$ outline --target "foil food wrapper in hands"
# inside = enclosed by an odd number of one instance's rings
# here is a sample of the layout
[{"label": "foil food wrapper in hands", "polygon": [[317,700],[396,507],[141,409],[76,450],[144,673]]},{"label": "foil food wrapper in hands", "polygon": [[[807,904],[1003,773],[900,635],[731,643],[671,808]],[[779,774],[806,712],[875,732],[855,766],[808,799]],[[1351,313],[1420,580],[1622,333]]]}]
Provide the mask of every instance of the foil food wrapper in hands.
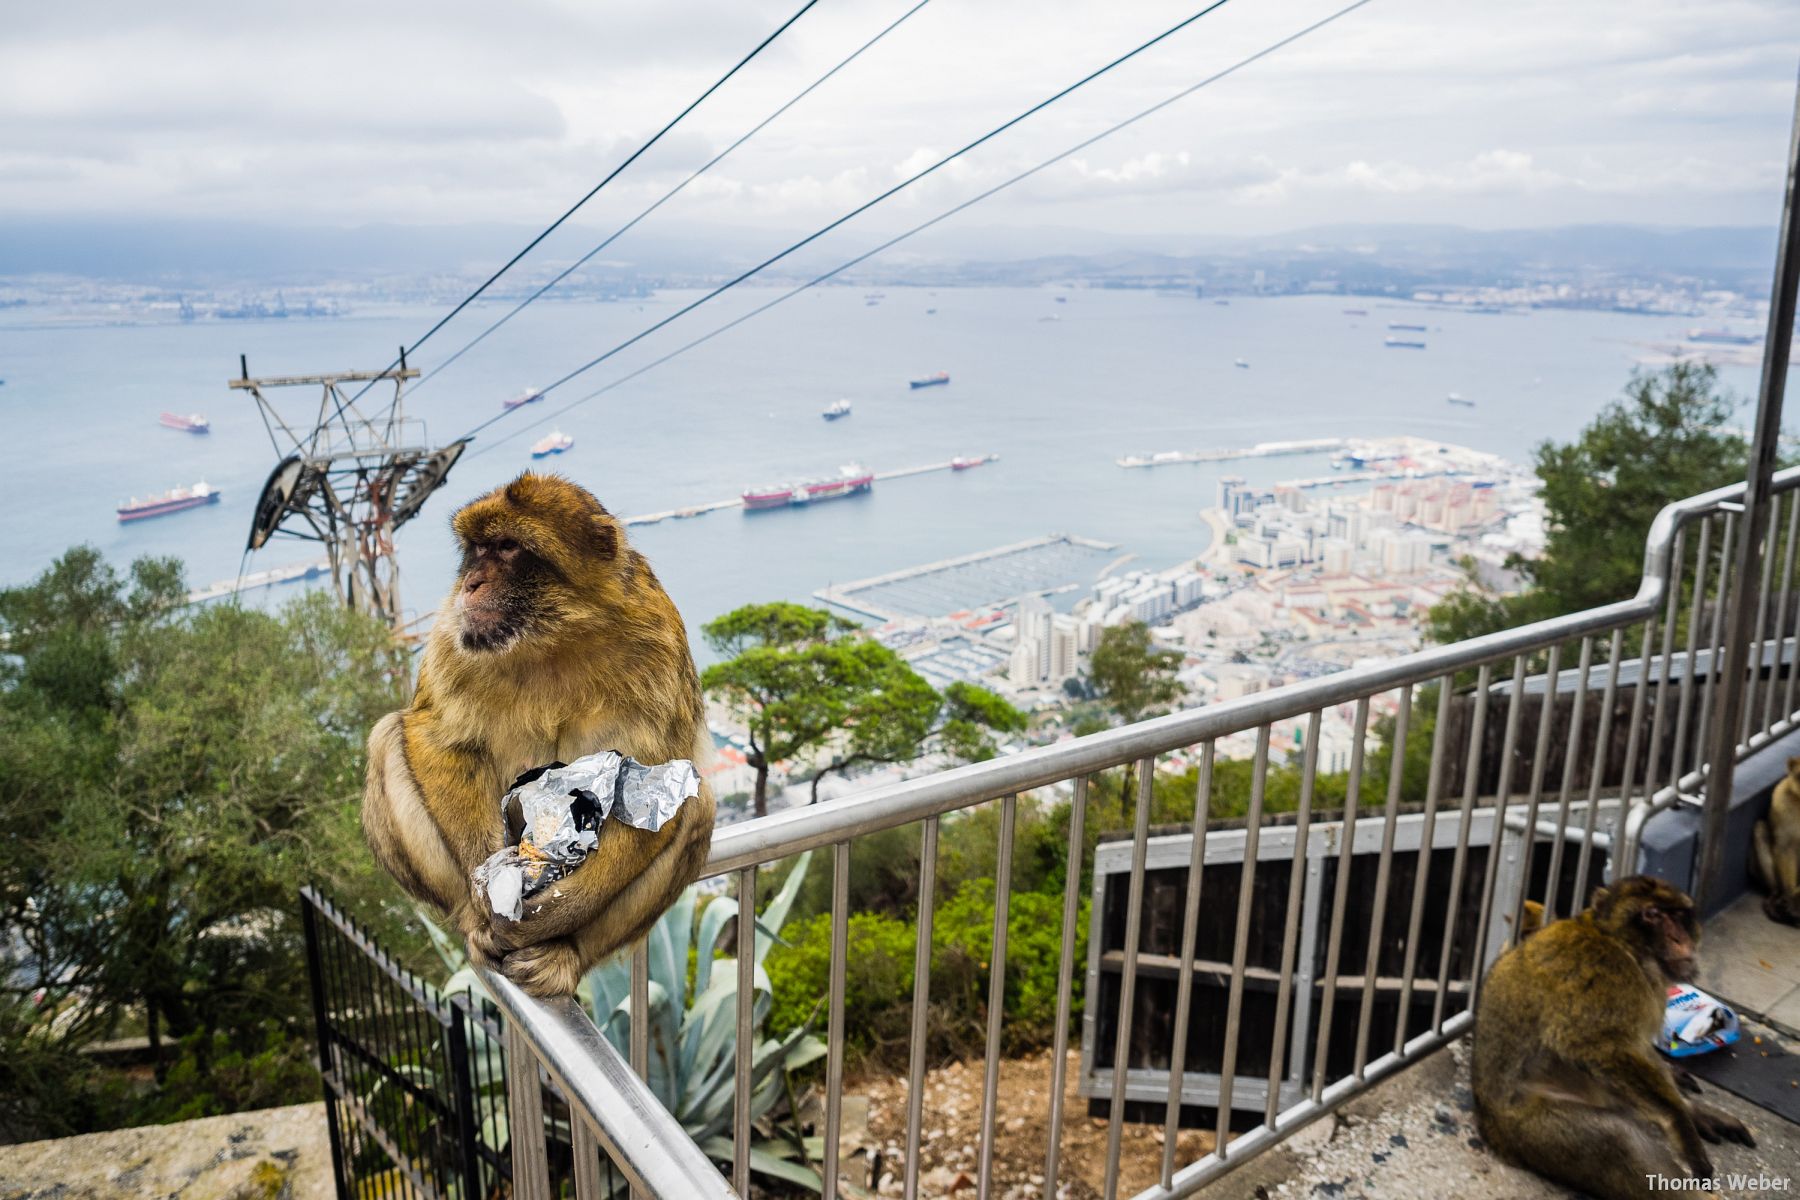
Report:
[{"label": "foil food wrapper in hands", "polygon": [[609,819],[651,832],[658,831],[700,787],[697,772],[688,759],[647,766],[615,751],[603,751],[566,764],[557,763],[525,773],[501,801],[507,844],[474,870],[474,882],[487,897],[493,913],[516,921],[522,918],[526,901],[578,867],[597,844],[600,825]]}]

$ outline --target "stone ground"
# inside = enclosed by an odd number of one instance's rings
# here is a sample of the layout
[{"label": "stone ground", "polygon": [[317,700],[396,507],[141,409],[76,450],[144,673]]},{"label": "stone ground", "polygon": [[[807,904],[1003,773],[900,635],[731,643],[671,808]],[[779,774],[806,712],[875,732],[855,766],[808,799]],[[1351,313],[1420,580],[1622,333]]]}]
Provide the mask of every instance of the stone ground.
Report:
[{"label": "stone ground", "polygon": [[1791,1038],[1800,1038],[1800,929],[1771,922],[1762,912],[1760,895],[1746,895],[1706,922],[1700,949],[1701,968],[1695,983],[1713,995],[1730,1000],[1740,1011],[1762,1020]]},{"label": "stone ground", "polygon": [[316,1103],[227,1115],[171,1125],[133,1128],[47,1141],[0,1146],[0,1200],[330,1200],[334,1195],[323,1103]]},{"label": "stone ground", "polygon": [[[1468,1082],[1467,1039],[1388,1080],[1196,1195],[1211,1200],[1568,1200],[1576,1194],[1501,1161],[1483,1146],[1475,1130]],[[1719,1173],[1735,1172],[1787,1181],[1786,1195],[1800,1191],[1800,1128],[1721,1090],[1706,1085],[1706,1102],[1741,1119],[1759,1141],[1755,1150],[1729,1144],[1709,1148]],[[1713,1194],[1741,1200],[1770,1193],[1728,1191]]]}]

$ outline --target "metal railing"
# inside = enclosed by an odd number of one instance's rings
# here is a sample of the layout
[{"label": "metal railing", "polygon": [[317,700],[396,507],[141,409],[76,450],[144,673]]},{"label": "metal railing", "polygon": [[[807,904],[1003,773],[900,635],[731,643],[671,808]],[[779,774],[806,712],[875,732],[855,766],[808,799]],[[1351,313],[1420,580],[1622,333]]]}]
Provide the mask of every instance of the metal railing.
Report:
[{"label": "metal railing", "polygon": [[[826,1200],[839,1195],[851,845],[876,833],[913,825],[920,832],[916,956],[907,1083],[903,1195],[919,1192],[931,943],[941,823],[975,806],[999,806],[976,1195],[993,1193],[1015,816],[1022,797],[1042,788],[1072,793],[1042,1194],[1055,1194],[1061,1161],[1069,1037],[1091,778],[1107,770],[1136,771],[1103,1193],[1117,1195],[1138,975],[1148,843],[1159,760],[1179,756],[1197,764],[1160,1173],[1139,1199],[1185,1196],[1464,1032],[1486,967],[1533,898],[1558,916],[1558,880],[1579,909],[1597,873],[1590,856],[1602,848],[1617,871],[1633,869],[1645,822],[1657,812],[1696,798],[1721,689],[1743,688],[1735,747],[1740,759],[1795,727],[1795,538],[1800,534],[1800,468],[1776,474],[1760,549],[1757,613],[1739,678],[1723,678],[1723,613],[1734,584],[1733,533],[1742,517],[1742,484],[1670,504],[1654,520],[1638,595],[1618,603],[720,828],[705,873],[733,881],[741,911],[749,911],[760,868],[808,850],[830,849],[833,867],[827,1049],[821,1129]],[[750,1195],[750,1157],[735,1155],[729,1185],[573,1002],[542,1006],[492,976],[494,996],[510,1016],[512,1068],[522,1082],[534,1061],[562,1086],[576,1117],[578,1159],[587,1135],[633,1179],[638,1195],[655,1197]],[[1291,868],[1280,913],[1252,911],[1271,770],[1299,771],[1290,847],[1305,847],[1311,835],[1335,821],[1342,849],[1330,901],[1311,892],[1324,876]],[[1220,742],[1239,733],[1255,737],[1235,906],[1229,913],[1201,912],[1202,874]],[[1231,1135],[1234,1090],[1248,1086],[1239,1067],[1252,925],[1280,921],[1279,962],[1266,976],[1274,982],[1274,1029],[1259,1125]],[[1447,904],[1428,907],[1430,855],[1422,853],[1409,891],[1389,896],[1409,737],[1430,739],[1421,843],[1428,851],[1454,828]],[[1226,1015],[1215,1046],[1199,1046],[1191,1026],[1196,942],[1203,920],[1232,921]],[[1189,1057],[1203,1051],[1219,1062],[1214,1149],[1193,1161],[1177,1162]],[[1365,962],[1345,962],[1346,890],[1352,873],[1351,838],[1342,831],[1380,826]],[[734,1146],[749,1146],[756,966],[749,952],[738,953]],[[1352,750],[1340,813],[1324,812],[1317,755],[1323,719],[1348,707]],[[1383,945],[1398,958],[1400,1007],[1393,1029],[1375,1029],[1373,1004]],[[1331,903],[1322,968],[1297,962],[1301,913],[1308,902]],[[1303,753],[1296,765],[1272,764],[1271,731],[1278,723],[1303,721]],[[515,1195],[549,1196],[544,1161],[514,1157]],[[1472,950],[1451,951],[1463,903],[1478,906]],[[1297,970],[1317,1029],[1293,1038]],[[1370,754],[1387,753],[1385,792],[1360,795],[1376,764]],[[1335,1038],[1353,1037],[1348,1071],[1327,1071]],[[1479,857],[1470,848],[1478,812],[1490,818],[1489,852]],[[645,953],[634,957],[633,1003],[647,995]],[[1356,1024],[1338,1033],[1332,1005],[1355,1002]],[[1308,1081],[1299,1099],[1282,1106],[1281,1081]],[[1533,857],[1548,855],[1546,878],[1534,898]],[[514,1106],[515,1137],[529,1137],[532,1116]],[[1386,707],[1393,714],[1377,739],[1370,715]],[[1408,1018],[1428,995],[1427,1018]]]}]

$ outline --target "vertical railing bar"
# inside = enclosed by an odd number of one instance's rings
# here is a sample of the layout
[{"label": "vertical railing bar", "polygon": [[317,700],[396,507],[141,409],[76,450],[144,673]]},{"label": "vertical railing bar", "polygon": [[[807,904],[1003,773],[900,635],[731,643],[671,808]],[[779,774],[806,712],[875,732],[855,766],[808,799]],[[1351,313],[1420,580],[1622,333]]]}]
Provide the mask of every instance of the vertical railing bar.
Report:
[{"label": "vertical railing bar", "polygon": [[1476,933],[1475,952],[1470,975],[1469,1004],[1473,1007],[1485,967],[1490,925],[1493,915],[1496,884],[1505,835],[1504,821],[1509,804],[1518,731],[1523,704],[1523,687],[1527,666],[1526,656],[1515,656],[1504,731],[1500,774],[1491,814],[1492,825]]},{"label": "vertical railing bar", "polygon": [[[1671,555],[1671,566],[1663,619],[1660,679],[1656,680],[1656,706],[1651,729],[1650,753],[1646,765],[1644,794],[1647,798],[1655,795],[1660,764],[1664,716],[1670,712],[1669,694],[1671,683],[1675,633],[1677,629],[1685,548],[1686,528],[1677,529]],[[1655,632],[1655,614],[1646,620],[1642,670],[1646,677],[1650,672]],[[1634,721],[1627,733],[1634,748],[1639,734],[1643,680],[1639,679],[1639,697],[1634,698]],[[1628,784],[1636,765],[1635,753],[1628,754],[1624,767]],[[1621,796],[1622,801],[1630,801],[1630,789],[1628,785]],[[1679,740],[1679,727],[1671,736]]]},{"label": "vertical railing bar", "polygon": [[308,974],[317,1034],[318,1052],[326,1108],[327,1130],[334,1185],[339,1196],[348,1194],[350,1183],[345,1171],[346,1161],[340,1128],[341,1114],[332,1061],[332,1047],[334,1028],[329,1016],[318,913],[311,889],[302,889],[301,904],[305,952],[308,962]]},{"label": "vertical railing bar", "polygon": [[[1781,609],[1785,628],[1786,615],[1790,610],[1791,586],[1794,574],[1796,535],[1800,530],[1800,492],[1795,492],[1790,510],[1789,526],[1784,557]],[[1792,633],[1784,636],[1784,644],[1788,636],[1795,638],[1796,646],[1793,661],[1788,664],[1782,712],[1785,718],[1794,713],[1796,683],[1800,681],[1800,618],[1796,618]]]},{"label": "vertical railing bar", "polygon": [[1087,803],[1088,779],[1083,776],[1074,779],[1074,794],[1071,802],[1058,978],[1057,1011],[1053,1051],[1044,1194],[1050,1196],[1057,1194],[1070,1021],[1072,1017],[1072,990],[1082,868],[1085,857],[1085,818]]},{"label": "vertical railing bar", "polygon": [[631,956],[629,1046],[630,1064],[634,1073],[641,1079],[648,1079],[650,1013],[648,936],[633,945]]},{"label": "vertical railing bar", "polygon": [[1375,987],[1379,969],[1399,802],[1404,780],[1405,753],[1414,688],[1409,684],[1399,689],[1399,704],[1396,712],[1390,760],[1382,839],[1374,890],[1352,1074],[1359,1079],[1363,1078],[1367,1062],[1368,1041],[1372,1022]]},{"label": "vertical railing bar", "polygon": [[1369,705],[1367,697],[1359,697],[1354,708],[1351,759],[1338,840],[1338,855],[1333,904],[1327,939],[1327,953],[1322,982],[1320,1014],[1313,1068],[1311,1098],[1316,1104],[1322,1097],[1336,999],[1342,935],[1353,856],[1357,812],[1364,761]]},{"label": "vertical railing bar", "polygon": [[[1765,698],[1763,724],[1764,729],[1771,729],[1775,720],[1775,695],[1786,657],[1786,645],[1789,637],[1788,618],[1796,543],[1796,534],[1800,532],[1800,491],[1789,496],[1788,512],[1789,516],[1775,621],[1775,657],[1771,676],[1764,693]],[[1787,673],[1790,687],[1793,677],[1791,666]],[[1791,711],[1791,707],[1782,713],[1784,720]]]},{"label": "vertical railing bar", "polygon": [[[1709,632],[1707,681],[1703,689],[1699,720],[1694,736],[1698,747],[1705,747],[1708,742],[1715,699],[1724,665],[1724,614],[1731,602],[1730,595],[1736,583],[1731,574],[1735,514],[1726,511],[1723,520],[1723,529],[1720,541],[1720,559],[1717,588],[1718,596],[1713,607],[1713,618]],[[1694,768],[1706,772],[1711,770],[1711,762],[1702,761],[1704,750],[1697,749],[1694,756]],[[1670,783],[1677,784],[1681,776],[1677,773],[1671,776]],[[1736,687],[1738,682],[1733,680],[1730,686]]]},{"label": "vertical railing bar", "polygon": [[602,1188],[600,1168],[600,1146],[586,1119],[571,1106],[570,1115],[572,1155],[572,1172],[575,1200],[608,1200],[608,1191]]},{"label": "vertical railing bar", "polygon": [[994,919],[990,957],[986,1049],[977,1187],[977,1200],[990,1200],[993,1182],[994,1141],[1003,1016],[1012,858],[1017,799],[1013,794],[1002,798],[995,886]]},{"label": "vertical railing bar", "polygon": [[[1561,873],[1574,784],[1575,771],[1583,740],[1586,699],[1592,662],[1593,638],[1585,635],[1581,641],[1576,691],[1571,711],[1571,724],[1565,751],[1565,759],[1559,791],[1557,833],[1552,845],[1543,905],[1543,921],[1546,925],[1553,919],[1557,906],[1558,883]],[[1515,925],[1515,932],[1523,927]]]},{"label": "vertical railing bar", "polygon": [[[1689,738],[1691,699],[1697,667],[1698,642],[1706,580],[1710,564],[1712,517],[1702,519],[1699,545],[1696,554],[1693,598],[1690,602],[1684,664],[1680,686],[1680,696],[1672,734],[1673,744],[1669,780],[1676,784],[1683,775]],[[1654,795],[1653,790],[1647,790],[1647,794]]]},{"label": "vertical railing bar", "polygon": [[[1574,883],[1571,895],[1571,915],[1584,909],[1592,846],[1597,825],[1600,791],[1609,759],[1612,714],[1616,703],[1617,686],[1623,640],[1623,627],[1613,630],[1610,644],[1608,669],[1591,769],[1582,839],[1578,846]],[[1555,911],[1547,905],[1545,916],[1546,925],[1555,917]]]},{"label": "vertical railing bar", "polygon": [[[1184,909],[1175,1016],[1161,1171],[1161,1187],[1172,1190],[1185,1071],[1196,941],[1203,880],[1215,745],[1211,740],[1203,745],[1198,774]],[[1044,1195],[1055,1196],[1055,1178],[1051,1174]]]},{"label": "vertical railing bar", "polygon": [[754,980],[756,933],[756,865],[738,870],[736,936],[736,973],[737,977],[733,1127],[732,1186],[740,1197],[749,1197],[754,1036]]},{"label": "vertical railing bar", "polygon": [[1521,835],[1520,868],[1517,892],[1512,903],[1511,928],[1516,942],[1525,903],[1531,887],[1531,871],[1537,839],[1537,821],[1540,812],[1552,721],[1555,714],[1561,647],[1560,642],[1548,648],[1546,684],[1535,740],[1524,831]]},{"label": "vertical railing bar", "polygon": [[1434,722],[1425,807],[1421,823],[1420,841],[1412,900],[1408,921],[1398,1017],[1396,1023],[1394,1050],[1398,1054],[1404,1051],[1409,1012],[1411,1007],[1425,899],[1434,855],[1435,829],[1441,796],[1453,681],[1453,674],[1440,678],[1438,702]]},{"label": "vertical railing bar", "polygon": [[536,1057],[527,1034],[515,1022],[508,1020],[505,1026],[512,1179],[511,1196],[516,1200],[551,1200],[543,1104]]},{"label": "vertical railing bar", "polygon": [[1146,758],[1137,763],[1137,794],[1134,815],[1131,866],[1128,882],[1125,936],[1109,1110],[1104,1196],[1112,1196],[1116,1192],[1123,1125],[1130,1039],[1134,1016],[1137,961],[1142,928],[1141,916],[1150,810],[1152,806],[1155,758]]},{"label": "vertical railing bar", "polygon": [[1283,933],[1282,954],[1276,1004],[1264,1120],[1266,1126],[1273,1129],[1280,1107],[1280,1087],[1285,1072],[1286,1030],[1292,998],[1293,972],[1306,871],[1306,854],[1315,784],[1321,712],[1316,710],[1309,714],[1302,759],[1300,789],[1297,806]]},{"label": "vertical railing bar", "polygon": [[1478,793],[1489,694],[1492,680],[1492,665],[1484,663],[1478,670],[1465,771],[1463,796],[1460,802],[1457,842],[1453,857],[1447,908],[1434,1003],[1433,1030],[1441,1034],[1443,1030],[1452,958],[1457,945],[1455,934],[1459,918],[1475,799]]},{"label": "vertical railing bar", "polygon": [[1246,815],[1244,857],[1241,870],[1222,1064],[1215,1136],[1215,1153],[1226,1158],[1237,1062],[1244,977],[1248,945],[1248,936],[1265,793],[1271,726],[1264,724],[1258,728],[1248,811]]},{"label": "vertical railing bar", "polygon": [[1781,496],[1777,495],[1770,498],[1775,507],[1767,526],[1760,551],[1761,563],[1758,598],[1753,635],[1755,650],[1750,659],[1750,670],[1743,701],[1738,742],[1741,746],[1749,741],[1757,699],[1762,686],[1762,675],[1768,646],[1767,627],[1769,604],[1774,574],[1774,561],[1779,535]]},{"label": "vertical railing bar", "polygon": [[827,1061],[822,1200],[837,1200],[844,1058],[846,1032],[844,1020],[849,902],[850,843],[846,841],[834,844],[830,975],[829,979]]},{"label": "vertical railing bar", "polygon": [[934,917],[939,818],[934,816],[924,819],[921,837],[919,897],[917,910],[911,1038],[909,1053],[904,1194],[905,1200],[917,1200],[924,1078],[926,1065],[933,921]]}]

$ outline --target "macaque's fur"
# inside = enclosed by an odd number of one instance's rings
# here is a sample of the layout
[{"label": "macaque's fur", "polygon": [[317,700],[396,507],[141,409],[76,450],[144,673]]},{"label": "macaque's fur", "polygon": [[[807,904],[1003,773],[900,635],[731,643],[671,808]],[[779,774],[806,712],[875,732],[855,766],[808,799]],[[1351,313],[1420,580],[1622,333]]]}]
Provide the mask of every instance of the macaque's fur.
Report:
[{"label": "macaque's fur", "polygon": [[1754,1145],[1749,1131],[1733,1118],[1682,1098],[1671,1070],[1656,1053],[1669,983],[1691,979],[1699,932],[1691,899],[1662,880],[1637,875],[1596,891],[1587,911],[1536,930],[1499,958],[1482,984],[1476,1007],[1472,1078],[1478,1128],[1501,1156],[1603,1200],[1620,1200],[1657,1195],[1645,1177],[1711,1177],[1716,1174],[1702,1142],[1726,1139]]},{"label": "macaque's fur", "polygon": [[376,856],[407,891],[444,909],[466,938],[471,953],[536,995],[571,994],[588,967],[642,935],[698,872],[708,854],[715,802],[706,782],[656,834],[605,821],[596,848],[580,866],[527,903],[519,922],[496,916],[471,881],[471,871],[503,844],[501,799],[521,771],[611,748],[650,765],[687,757],[704,769],[711,751],[698,680],[681,617],[644,558],[627,543],[623,527],[587,491],[562,478],[528,473],[457,511],[452,524],[464,553],[463,566],[430,634],[411,707],[381,719],[370,736],[363,825]]},{"label": "macaque's fur", "polygon": [[1787,760],[1788,773],[1774,788],[1768,813],[1755,824],[1749,869],[1751,876],[1767,893],[1763,905],[1765,913],[1772,921],[1800,926],[1800,757]]}]

